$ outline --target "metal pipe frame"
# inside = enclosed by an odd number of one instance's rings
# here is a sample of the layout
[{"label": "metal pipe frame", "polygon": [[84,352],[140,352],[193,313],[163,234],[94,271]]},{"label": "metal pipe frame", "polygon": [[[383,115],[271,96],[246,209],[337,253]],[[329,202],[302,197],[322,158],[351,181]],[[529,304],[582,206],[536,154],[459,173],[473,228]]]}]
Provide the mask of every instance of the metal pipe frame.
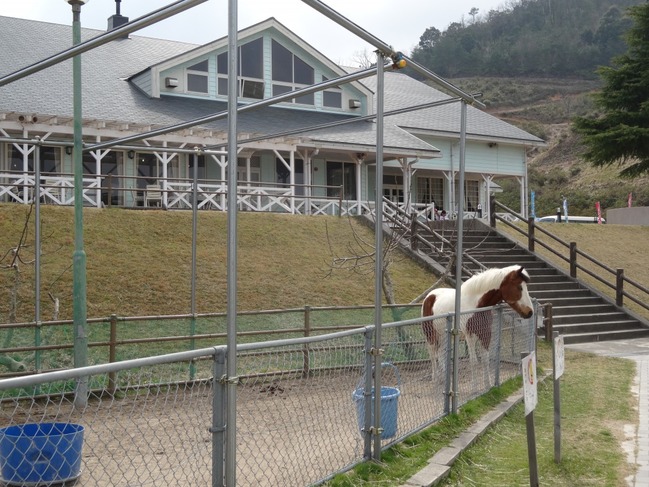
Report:
[{"label": "metal pipe frame", "polygon": [[39,71],[69,59],[107,43],[130,33],[136,31],[203,3],[208,0],[180,0],[168,6],[161,8],[112,30],[58,53],[8,75],[0,78],[0,87],[25,77]]}]

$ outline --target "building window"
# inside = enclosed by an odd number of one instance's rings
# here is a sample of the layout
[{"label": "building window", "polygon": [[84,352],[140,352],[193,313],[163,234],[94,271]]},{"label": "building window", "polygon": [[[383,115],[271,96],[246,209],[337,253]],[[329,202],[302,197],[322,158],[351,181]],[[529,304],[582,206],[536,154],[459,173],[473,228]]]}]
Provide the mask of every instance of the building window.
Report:
[{"label": "building window", "polygon": [[[42,146],[40,150],[40,171],[41,175],[59,175],[61,166],[61,154],[62,148],[58,147],[54,147]],[[8,146],[10,151],[9,158],[10,163],[9,166],[10,171],[14,171],[21,172],[25,170],[30,172],[34,172],[34,151],[30,152],[26,157],[13,144]],[[25,168],[25,158],[27,164]]]},{"label": "building window", "polygon": [[444,200],[444,182],[442,178],[429,178],[419,177],[417,180],[417,199],[418,203],[428,204],[435,203],[436,208],[442,208]]},{"label": "building window", "polygon": [[187,92],[208,93],[208,61],[204,60],[187,68]]},{"label": "building window", "polygon": [[343,199],[348,200],[354,200],[357,198],[356,187],[356,164],[339,162],[327,162],[327,197],[339,197],[342,190]]},{"label": "building window", "polygon": [[479,181],[473,180],[466,180],[465,185],[465,193],[466,197],[465,206],[465,210],[471,212],[476,211],[477,205],[480,201],[479,196]]},{"label": "building window", "polygon": [[[238,91],[237,95],[245,98],[260,99],[264,99],[263,62],[263,39],[260,38],[239,46],[238,58]],[[228,96],[228,53],[224,52],[217,56],[217,95]]]},{"label": "building window", "polygon": [[259,157],[255,156],[255,157],[250,158],[250,163],[248,167],[248,159],[244,158],[238,158],[237,171],[237,179],[238,183],[243,184],[258,186],[261,180],[261,163]]},{"label": "building window", "polygon": [[[342,91],[339,86],[335,86],[323,91],[323,106],[330,108],[342,108]],[[329,79],[323,75],[322,80],[323,82]]]},{"label": "building window", "polygon": [[[272,40],[272,92],[273,96],[279,95],[312,85],[315,79],[314,72],[314,68],[276,41]],[[314,94],[300,96],[292,99],[292,103],[315,105]]]}]

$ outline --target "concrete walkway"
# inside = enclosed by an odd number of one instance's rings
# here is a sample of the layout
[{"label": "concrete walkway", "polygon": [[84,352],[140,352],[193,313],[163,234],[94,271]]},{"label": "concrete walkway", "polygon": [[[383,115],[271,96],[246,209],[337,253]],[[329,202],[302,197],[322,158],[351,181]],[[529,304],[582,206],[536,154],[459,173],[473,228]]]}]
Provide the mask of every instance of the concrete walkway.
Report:
[{"label": "concrete walkway", "polygon": [[[608,356],[626,358],[637,362],[637,370],[634,391],[638,398],[639,423],[637,427],[630,425],[625,429],[627,439],[623,445],[629,463],[637,465],[637,471],[626,480],[629,487],[649,487],[649,338],[636,339],[568,345],[568,349]],[[449,445],[435,454],[424,468],[399,487],[431,487],[437,485],[449,475],[451,467],[463,450],[471,446],[494,423],[500,420],[508,411],[522,400],[522,391],[509,398],[485,416]]]}]

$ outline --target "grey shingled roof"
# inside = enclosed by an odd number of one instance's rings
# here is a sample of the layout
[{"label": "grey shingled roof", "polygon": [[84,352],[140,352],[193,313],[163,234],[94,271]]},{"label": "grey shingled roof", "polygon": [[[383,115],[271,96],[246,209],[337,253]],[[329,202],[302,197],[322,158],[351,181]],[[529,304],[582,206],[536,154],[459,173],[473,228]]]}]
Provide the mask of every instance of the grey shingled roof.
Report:
[{"label": "grey shingled roof", "polygon": [[[196,48],[195,44],[132,35],[129,39],[116,40],[82,55],[83,119],[132,124],[147,124],[164,127],[228,110],[224,102],[183,97],[165,96],[150,98],[127,80],[131,76],[165,60]],[[68,60],[0,88],[0,112],[72,117],[72,61]],[[0,16],[0,76],[4,76],[70,47],[72,38],[70,26]],[[256,135],[278,133],[348,119],[349,115],[290,109],[274,106],[247,112],[238,117],[239,132]],[[419,126],[427,129],[432,126],[452,125],[452,121],[437,113],[433,118],[427,111],[385,119],[384,146],[389,150],[432,155],[438,150],[399,127]],[[304,134],[303,138],[322,143],[373,147],[376,143],[376,124],[372,122],[356,122],[351,124]],[[386,73],[386,110],[421,100],[430,102],[431,88],[400,74]],[[480,127],[487,134],[489,129],[494,129],[493,135],[516,136],[521,140],[528,140],[532,136],[480,111]],[[221,132],[227,132],[227,121],[223,119],[205,126]],[[104,31],[82,28],[82,40],[97,36]],[[408,83],[408,89],[400,89],[395,83]],[[372,88],[375,81],[363,80]],[[471,114],[471,123],[479,118]]]},{"label": "grey shingled roof", "polygon": [[[384,79],[385,111],[451,98],[450,96],[428,85],[401,73],[386,71]],[[389,122],[407,129],[457,135],[460,130],[460,103],[455,103],[388,117]],[[475,107],[467,106],[467,137],[474,136],[505,139],[515,143],[523,143],[542,144],[543,140],[493,116]],[[376,76],[362,80],[363,84],[376,92]]]}]

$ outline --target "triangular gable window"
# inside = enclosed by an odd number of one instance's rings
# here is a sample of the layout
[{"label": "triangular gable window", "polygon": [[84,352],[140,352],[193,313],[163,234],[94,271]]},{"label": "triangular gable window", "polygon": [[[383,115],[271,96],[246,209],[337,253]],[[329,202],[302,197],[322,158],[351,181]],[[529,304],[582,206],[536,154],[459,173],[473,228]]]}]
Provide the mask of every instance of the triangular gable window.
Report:
[{"label": "triangular gable window", "polygon": [[[263,39],[259,38],[239,47],[238,60],[238,95],[245,98],[264,99],[263,62]],[[218,95],[228,96],[228,52],[217,55],[217,91]]]},{"label": "triangular gable window", "polygon": [[[272,42],[272,94],[275,96],[314,84],[314,68],[305,62],[300,58],[278,42],[274,40]],[[314,105],[315,103],[313,94],[297,97],[292,100],[295,103]]]}]

